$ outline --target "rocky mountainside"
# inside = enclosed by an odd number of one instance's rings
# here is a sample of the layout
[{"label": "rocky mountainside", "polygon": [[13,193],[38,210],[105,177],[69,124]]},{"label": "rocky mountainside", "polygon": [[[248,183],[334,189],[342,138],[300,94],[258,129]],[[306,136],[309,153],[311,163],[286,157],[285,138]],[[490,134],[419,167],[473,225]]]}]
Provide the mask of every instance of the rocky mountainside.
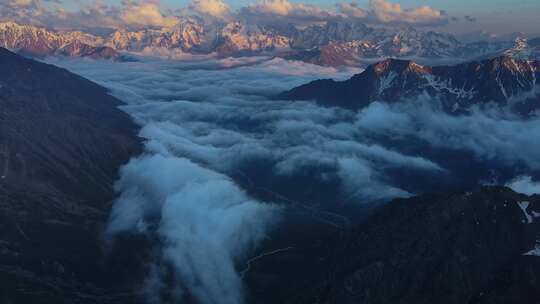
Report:
[{"label": "rocky mountainside", "polygon": [[17,51],[24,55],[39,57],[43,57],[53,55],[57,55],[83,57],[88,57],[96,59],[117,59],[121,56],[113,49],[103,45],[103,39],[92,35],[79,32],[58,32],[27,25],[22,25],[12,22],[0,22],[0,47],[2,47]]},{"label": "rocky mountainside", "polygon": [[[540,297],[540,197],[517,194],[509,189],[497,187],[485,187],[469,192],[429,195],[392,201],[377,211],[367,219],[349,231],[338,233],[333,237],[314,244],[308,248],[294,248],[288,251],[261,259],[252,264],[248,280],[252,286],[258,303],[367,303],[456,303],[536,303]],[[272,291],[264,290],[264,286],[273,286]],[[292,279],[284,280],[274,279],[285,276]],[[275,263],[287,267],[272,267]],[[307,259],[311,263],[301,263]]]},{"label": "rocky mountainside", "polygon": [[388,57],[416,60],[420,63],[443,62],[463,62],[475,59],[484,59],[507,55],[519,59],[540,60],[539,38],[529,40],[520,35],[514,40],[506,39],[492,40],[482,40],[463,42],[450,34],[431,31],[422,31],[411,27],[394,29],[388,28],[371,28],[361,24],[338,22],[330,22],[321,26],[312,26],[300,31],[293,31],[291,42],[291,50],[281,56],[290,59],[299,60],[325,66],[333,66],[356,65],[375,60]]},{"label": "rocky mountainside", "polygon": [[108,217],[110,205],[114,197],[113,184],[120,166],[141,150],[137,129],[128,116],[117,108],[121,101],[110,96],[103,87],[60,68],[30,60],[0,48],[0,128],[0,303],[109,303],[118,297],[129,303],[126,290],[119,288],[118,266],[107,264],[102,251],[101,230]]},{"label": "rocky mountainside", "polygon": [[453,35],[428,31],[420,31],[411,27],[394,30],[385,28],[370,28],[362,24],[355,24],[330,22],[323,26],[314,26],[298,33],[293,41],[294,51],[287,55],[287,58],[301,60],[322,65],[332,66],[347,65],[353,62],[357,62],[362,59],[392,57],[437,59],[446,58],[467,58],[476,54],[482,54],[486,51],[481,48],[473,49],[460,42]]},{"label": "rocky mountainside", "polygon": [[536,60],[540,59],[540,38],[530,39],[522,38],[520,37],[515,40],[514,46],[503,51],[503,54],[515,58],[532,60]]},{"label": "rocky mountainside", "polygon": [[[388,57],[405,58],[413,58],[426,61],[439,60],[456,61],[503,53],[514,47],[512,41],[487,41],[463,43],[450,34],[419,30],[411,27],[403,28],[371,28],[362,23],[329,21],[324,24],[298,28],[292,25],[284,26],[264,26],[237,21],[209,21],[203,18],[193,16],[184,18],[176,25],[168,27],[137,30],[118,29],[108,36],[102,37],[80,32],[56,31],[8,22],[0,23],[0,46],[36,56],[60,55],[112,59],[118,60],[120,56],[117,52],[141,52],[146,53],[172,51],[194,54],[216,54],[220,56],[239,56],[263,54],[273,55],[327,66],[358,65],[364,61]],[[536,56],[539,52],[531,52],[530,57]]]},{"label": "rocky mountainside", "polygon": [[454,38],[448,34],[418,31],[412,28],[396,30],[370,28],[361,23],[335,22],[329,22],[322,26],[315,25],[302,29],[298,29],[293,26],[282,28],[263,27],[251,24],[247,24],[236,21],[228,23],[208,23],[196,18],[184,20],[174,27],[160,30],[146,30],[137,32],[117,31],[107,40],[106,44],[116,49],[139,50],[153,47],[176,48],[186,51],[200,53],[217,52],[222,55],[233,55],[244,52],[258,52],[282,50],[293,50],[285,56],[294,56],[302,60],[302,51],[315,51],[323,47],[344,45],[355,46],[349,50],[351,55],[364,57],[389,56],[421,56],[430,57],[458,55],[457,49],[463,46]]},{"label": "rocky mountainside", "polygon": [[530,114],[540,106],[537,79],[540,79],[540,62],[516,59],[510,56],[503,56],[483,61],[477,61],[451,66],[441,66],[431,67],[418,64],[412,61],[392,59],[388,59],[370,66],[363,72],[345,81],[323,80],[318,80],[283,93],[278,98],[289,100],[315,100],[323,104],[333,106],[339,106],[351,109],[359,109],[375,101],[396,102],[417,97],[424,94],[441,101],[445,110],[452,113],[458,113],[469,110],[472,105],[482,105],[494,102],[503,107],[507,106],[518,112],[526,115]]},{"label": "rocky mountainside", "polygon": [[194,18],[189,18],[170,28],[165,28],[158,30],[150,29],[133,32],[125,30],[118,30],[106,39],[105,45],[109,46],[117,50],[138,51],[155,48],[176,49],[186,52],[198,54],[205,54],[216,52],[223,56],[228,55],[238,55],[242,53],[270,51],[289,47],[289,41],[286,37],[279,35],[273,31],[255,26],[249,26],[240,22],[220,23],[205,23],[202,19]]},{"label": "rocky mountainside", "polygon": [[11,22],[0,23],[0,46],[35,56],[59,55],[108,59],[121,59],[118,51],[144,52],[163,49],[168,50],[176,50],[196,54],[202,54],[217,53],[223,56],[266,52],[290,47],[288,38],[277,34],[273,31],[255,26],[249,26],[238,22],[224,23],[205,23],[201,18],[188,18],[172,27],[157,29],[148,29],[133,31],[120,29],[105,38],[79,32],[59,32],[27,25],[21,25]]}]

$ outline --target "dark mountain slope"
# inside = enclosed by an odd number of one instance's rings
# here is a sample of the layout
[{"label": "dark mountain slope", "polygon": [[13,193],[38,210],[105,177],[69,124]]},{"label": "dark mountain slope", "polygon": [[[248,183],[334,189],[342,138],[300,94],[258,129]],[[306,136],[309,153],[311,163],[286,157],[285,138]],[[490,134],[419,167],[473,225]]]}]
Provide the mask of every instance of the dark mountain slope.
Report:
[{"label": "dark mountain slope", "polygon": [[540,255],[540,246],[536,243],[540,235],[540,197],[529,197],[515,193],[505,188],[483,188],[477,191],[453,195],[425,196],[391,202],[379,212],[357,228],[327,245],[327,254],[324,259],[325,274],[319,279],[309,283],[307,290],[301,291],[289,303],[457,303],[540,303],[540,256],[526,254],[535,249]]},{"label": "dark mountain slope", "polygon": [[108,303],[108,291],[103,290],[114,276],[107,276],[101,261],[100,235],[103,224],[106,220],[114,193],[112,187],[118,168],[132,156],[141,152],[141,147],[136,128],[128,116],[117,108],[120,101],[108,95],[105,89],[96,84],[62,69],[21,57],[4,49],[0,50],[0,144],[0,303]]},{"label": "dark mountain slope", "polygon": [[473,62],[452,66],[444,66],[430,67],[417,64],[411,61],[390,59],[371,65],[362,73],[356,75],[348,80],[340,82],[332,80],[318,80],[280,94],[278,98],[289,100],[315,100],[325,105],[345,107],[351,109],[359,109],[374,101],[396,102],[405,99],[418,97],[424,94],[441,100],[443,107],[449,112],[460,112],[468,110],[472,105],[483,105],[493,102],[501,106],[509,106],[519,113],[529,114],[540,106],[537,87],[540,76],[540,62],[515,59],[507,55],[495,58],[478,62]]}]

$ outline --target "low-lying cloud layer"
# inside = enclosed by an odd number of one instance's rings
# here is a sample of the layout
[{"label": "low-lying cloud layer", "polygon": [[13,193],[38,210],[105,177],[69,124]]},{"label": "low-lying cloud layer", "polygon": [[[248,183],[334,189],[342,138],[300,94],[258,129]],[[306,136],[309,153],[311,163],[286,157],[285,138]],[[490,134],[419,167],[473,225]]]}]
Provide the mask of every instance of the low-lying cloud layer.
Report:
[{"label": "low-lying cloud layer", "polygon": [[516,178],[507,183],[506,186],[510,188],[519,193],[522,193],[528,195],[532,195],[536,194],[540,195],[540,182],[538,181],[533,181],[531,176],[520,176]]},{"label": "low-lying cloud layer", "polygon": [[540,130],[540,119],[536,118],[528,120],[524,120],[501,113],[495,112],[489,113],[476,110],[466,116],[450,116],[436,108],[436,102],[429,100],[418,100],[391,105],[380,103],[374,103],[359,113],[356,126],[370,133],[405,140],[417,139],[439,148],[470,151],[476,155],[480,160],[497,162],[502,165],[523,167],[533,170],[540,170],[540,160],[537,156],[540,149],[540,142],[535,139]]},{"label": "low-lying cloud layer", "polygon": [[[121,195],[114,205],[108,230],[110,236],[124,232],[154,233],[160,238],[162,259],[176,270],[175,279],[182,283],[176,287],[176,294],[185,292],[185,286],[202,303],[241,303],[243,299],[240,279],[236,273],[234,261],[256,246],[258,242],[266,236],[266,230],[273,217],[275,209],[272,205],[263,204],[250,198],[227,177],[198,165],[185,158],[159,153],[154,153],[131,160],[121,171],[121,178],[115,186]],[[154,297],[162,291],[149,289],[149,296]],[[157,231],[149,231],[156,221],[158,225]],[[158,273],[151,283],[156,286],[155,280],[162,280]]]},{"label": "low-lying cloud layer", "polygon": [[[469,116],[450,116],[438,110],[430,100],[393,104],[374,103],[359,112],[319,106],[312,102],[293,102],[274,100],[268,97],[317,78],[347,78],[358,70],[339,70],[290,61],[260,57],[193,61],[165,61],[147,58],[143,62],[119,63],[67,59],[55,62],[102,84],[127,103],[123,108],[142,126],[141,136],[146,139],[146,152],[123,168],[117,188],[121,195],[115,204],[108,231],[110,235],[127,232],[147,234],[161,240],[160,256],[151,269],[158,269],[163,262],[172,266],[179,290],[195,296],[201,303],[239,303],[243,301],[242,283],[238,271],[246,257],[269,232],[274,221],[288,209],[282,197],[293,196],[295,200],[318,198],[315,208],[330,209],[339,204],[362,205],[416,194],[402,173],[413,173],[433,181],[453,173],[454,168],[438,163],[430,152],[434,149],[469,152],[479,162],[496,162],[502,167],[517,167],[525,174],[540,170],[537,154],[540,148],[534,139],[540,131],[540,119],[523,120],[477,111]],[[160,270],[151,272],[148,289],[159,295]],[[278,201],[255,199],[259,193],[253,189],[263,189]]]}]

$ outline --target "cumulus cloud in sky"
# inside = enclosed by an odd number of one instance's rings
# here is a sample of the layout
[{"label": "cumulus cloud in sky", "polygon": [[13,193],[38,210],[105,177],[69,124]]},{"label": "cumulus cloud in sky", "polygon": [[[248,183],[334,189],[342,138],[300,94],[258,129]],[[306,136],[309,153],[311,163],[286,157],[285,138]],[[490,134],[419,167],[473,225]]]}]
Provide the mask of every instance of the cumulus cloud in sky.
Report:
[{"label": "cumulus cloud in sky", "polygon": [[438,25],[446,23],[449,20],[444,12],[427,6],[408,8],[404,8],[399,4],[384,0],[370,0],[368,7],[364,8],[355,2],[342,2],[336,4],[337,10],[335,11],[321,8],[316,6],[299,3],[292,3],[287,0],[264,0],[257,3],[249,5],[245,8],[241,10],[240,15],[247,15],[254,19],[259,18],[266,21],[270,15],[292,22],[311,21],[320,21],[353,19],[369,23],[392,24],[431,25]]},{"label": "cumulus cloud in sky", "polygon": [[353,2],[349,3],[338,3],[337,5],[338,11],[346,16],[353,18],[364,18],[368,16],[368,12],[364,9],[360,7],[357,3]]},{"label": "cumulus cloud in sky", "polygon": [[80,10],[73,12],[63,10],[61,14],[58,15],[58,18],[49,20],[43,20],[40,22],[55,26],[57,23],[59,27],[80,29],[103,28],[110,28],[112,29],[122,27],[122,19],[119,17],[121,13],[121,8],[116,6],[111,6],[106,4],[102,1],[95,1],[83,5]]},{"label": "cumulus cloud in sky", "polygon": [[424,6],[407,8],[402,7],[399,3],[395,3],[385,0],[370,0],[368,8],[363,8],[357,2],[345,3],[337,3],[338,11],[347,17],[363,21],[369,23],[392,24],[398,25],[403,24],[426,26],[432,26],[445,24],[449,21],[449,17],[444,11],[438,10],[428,6]]},{"label": "cumulus cloud in sky", "polygon": [[226,3],[221,0],[193,0],[189,6],[189,8],[196,12],[204,15],[208,15],[219,18],[225,18],[229,17],[231,13],[229,7]]},{"label": "cumulus cloud in sky", "polygon": [[404,8],[399,4],[384,0],[370,0],[370,11],[374,16],[376,20],[382,23],[403,23],[425,25],[432,25],[447,21],[447,15],[442,11],[434,9],[428,6],[424,6],[413,8]]},{"label": "cumulus cloud in sky", "polygon": [[113,29],[126,28],[166,27],[175,25],[179,19],[170,12],[166,12],[159,6],[159,2],[146,0],[137,1],[131,0],[123,0],[120,5],[116,5],[108,4],[101,0],[81,4],[77,10],[69,10],[65,9],[63,0],[7,0],[7,2],[0,3],[0,19],[9,20],[43,26],[62,29],[81,29],[108,28]]},{"label": "cumulus cloud in sky", "polygon": [[120,17],[124,24],[131,26],[136,26],[145,27],[149,26],[154,27],[167,27],[174,26],[178,21],[177,17],[165,16],[160,9],[157,3],[149,2],[144,2],[124,1],[124,2]]},{"label": "cumulus cloud in sky", "polygon": [[342,16],[338,14],[338,13],[312,5],[299,3],[292,3],[286,0],[265,0],[248,5],[240,10],[239,15],[243,18],[248,18],[253,22],[289,22],[293,23],[298,22],[303,23],[308,22],[325,21],[335,19]]},{"label": "cumulus cloud in sky", "polygon": [[371,0],[366,8],[354,2],[344,2],[338,3],[335,10],[304,3],[293,3],[287,0],[268,0],[254,1],[236,10],[231,10],[230,6],[223,0],[194,0],[184,7],[175,7],[176,11],[169,11],[160,6],[158,1],[144,0],[125,0],[117,5],[107,3],[103,1],[93,1],[83,4],[76,10],[65,10],[62,0],[8,0],[0,3],[1,11],[0,18],[53,27],[81,29],[86,28],[130,28],[163,27],[173,26],[186,16],[192,15],[209,16],[220,19],[235,19],[264,24],[271,23],[292,23],[298,25],[335,20],[354,20],[368,23],[391,24],[430,25],[438,25],[446,23],[449,19],[444,12],[427,6],[415,7],[403,7],[399,4],[384,0]]}]

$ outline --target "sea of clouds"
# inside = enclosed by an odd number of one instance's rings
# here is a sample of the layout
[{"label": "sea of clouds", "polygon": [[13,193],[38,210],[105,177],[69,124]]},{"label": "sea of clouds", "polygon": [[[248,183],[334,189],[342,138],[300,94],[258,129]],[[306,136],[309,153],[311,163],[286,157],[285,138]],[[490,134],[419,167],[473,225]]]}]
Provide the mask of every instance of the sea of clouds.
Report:
[{"label": "sea of clouds", "polygon": [[[475,111],[466,116],[448,116],[426,100],[393,104],[375,103],[357,112],[336,108],[319,106],[312,102],[296,102],[273,100],[277,93],[318,78],[346,79],[360,69],[337,69],[274,58],[205,59],[186,61],[170,61],[146,58],[138,62],[123,63],[67,59],[51,59],[51,63],[65,67],[109,88],[112,94],[127,103],[122,107],[142,128],[140,134],[146,141],[144,154],[133,159],[121,170],[121,177],[115,186],[120,195],[114,205],[107,233],[111,237],[120,233],[148,234],[159,239],[160,251],[154,266],[164,262],[173,267],[180,297],[187,292],[203,303],[242,303],[245,298],[238,266],[254,253],[259,243],[270,235],[273,228],[286,211],[285,197],[290,196],[296,200],[313,199],[315,208],[328,209],[338,203],[359,206],[417,194],[419,187],[407,187],[399,172],[415,172],[416,176],[427,176],[432,183],[454,173],[451,163],[440,162],[433,151],[458,151],[470,156],[471,162],[516,168],[512,173],[523,175],[515,180],[496,180],[528,191],[539,187],[532,178],[540,169],[539,119],[524,120],[508,115]],[[154,270],[148,284],[153,287],[149,299],[159,300],[161,273]],[[274,196],[259,196],[256,189],[263,188]],[[322,185],[320,191],[309,189],[304,185]]]}]

